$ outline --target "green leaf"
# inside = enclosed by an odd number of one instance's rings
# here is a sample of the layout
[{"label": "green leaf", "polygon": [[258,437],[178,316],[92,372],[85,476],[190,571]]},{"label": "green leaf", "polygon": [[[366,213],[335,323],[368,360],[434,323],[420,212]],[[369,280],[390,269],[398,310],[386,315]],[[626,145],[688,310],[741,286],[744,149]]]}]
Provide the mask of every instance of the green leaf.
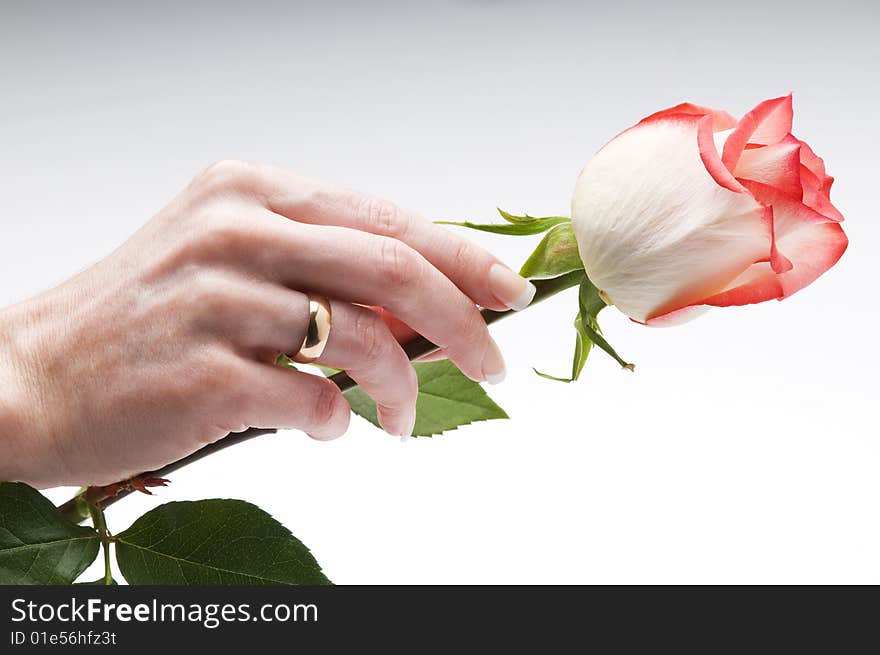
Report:
[{"label": "green leaf", "polygon": [[574,271],[583,270],[584,265],[580,257],[574,233],[570,222],[554,226],[547,233],[533,252],[523,265],[520,271],[521,276],[533,279],[543,279],[554,278]]},{"label": "green leaf", "polygon": [[[507,414],[487,395],[480,385],[463,375],[453,363],[447,360],[414,364],[419,383],[419,393],[416,406],[417,415],[413,436],[431,436],[474,422],[495,419],[508,418]],[[343,392],[355,413],[365,418],[375,425],[379,426],[375,402],[358,387]]]},{"label": "green leaf", "polygon": [[0,584],[70,584],[96,559],[99,549],[99,539],[94,529],[77,525],[65,519],[50,501],[36,490],[23,483],[1,482],[0,487]]},{"label": "green leaf", "polygon": [[631,371],[635,369],[635,365],[622,359],[604,338],[598,324],[597,315],[606,305],[605,301],[600,297],[598,290],[586,276],[579,287],[579,317],[586,335],[593,343],[612,357],[623,367]]},{"label": "green leaf", "polygon": [[437,224],[460,226],[491,233],[518,236],[533,235],[542,233],[557,225],[570,222],[570,218],[557,216],[543,217],[534,217],[527,215],[517,216],[498,208],[499,213],[508,224],[480,224],[467,221],[463,222],[437,221]]},{"label": "green leaf", "polygon": [[240,500],[214,499],[208,500],[166,503],[148,512],[115,538],[117,563],[125,579],[132,584],[215,585],[313,585],[330,584],[307,547],[292,535],[290,531],[266,512],[254,505]]}]

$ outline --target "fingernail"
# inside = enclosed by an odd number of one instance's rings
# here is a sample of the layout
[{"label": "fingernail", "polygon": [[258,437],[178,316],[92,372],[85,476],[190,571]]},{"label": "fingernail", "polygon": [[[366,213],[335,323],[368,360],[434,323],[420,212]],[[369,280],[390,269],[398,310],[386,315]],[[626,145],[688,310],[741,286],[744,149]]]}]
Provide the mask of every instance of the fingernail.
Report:
[{"label": "fingernail", "polygon": [[506,376],[506,372],[504,360],[497,343],[490,337],[488,346],[482,362],[482,371],[484,376],[489,383],[494,385],[498,384],[504,380]]},{"label": "fingernail", "polygon": [[416,420],[416,413],[414,409],[410,416],[405,432],[401,435],[402,439],[407,439],[412,438]]},{"label": "fingernail", "polygon": [[530,282],[502,264],[496,263],[491,268],[489,274],[490,289],[497,299],[510,309],[517,311],[524,309],[532,302],[537,288]]},{"label": "fingernail", "polygon": [[380,423],[387,432],[393,436],[397,436],[405,439],[411,436],[414,428],[416,418],[414,410],[408,415],[398,415],[390,414],[387,409],[380,405],[376,407]]}]

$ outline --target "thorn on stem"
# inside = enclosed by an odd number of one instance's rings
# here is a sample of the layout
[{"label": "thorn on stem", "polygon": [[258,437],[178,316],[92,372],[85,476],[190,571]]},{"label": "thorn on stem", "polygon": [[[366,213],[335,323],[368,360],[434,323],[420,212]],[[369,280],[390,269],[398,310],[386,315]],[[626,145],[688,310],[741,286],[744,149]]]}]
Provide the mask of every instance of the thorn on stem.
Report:
[{"label": "thorn on stem", "polygon": [[132,489],[148,495],[153,495],[151,491],[149,491],[148,487],[164,487],[168,485],[170,481],[167,479],[156,477],[146,477],[138,476],[129,480],[128,483]]}]

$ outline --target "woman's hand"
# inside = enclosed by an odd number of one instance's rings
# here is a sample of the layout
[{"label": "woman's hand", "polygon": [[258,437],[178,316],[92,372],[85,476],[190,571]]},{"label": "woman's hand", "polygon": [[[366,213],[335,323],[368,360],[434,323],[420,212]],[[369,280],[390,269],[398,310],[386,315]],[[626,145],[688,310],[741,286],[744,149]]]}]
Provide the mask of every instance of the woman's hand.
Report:
[{"label": "woman's hand", "polygon": [[25,481],[42,487],[63,484],[106,484],[172,462],[229,433],[252,427],[297,428],[320,440],[338,437],[347,429],[351,409],[337,388],[322,377],[272,366],[277,352],[296,353],[303,341],[308,319],[307,291],[330,297],[334,320],[326,348],[318,363],[345,370],[378,402],[380,424],[392,435],[410,434],[415,419],[416,375],[389,326],[399,320],[437,344],[471,379],[497,381],[504,375],[504,362],[476,307],[521,309],[532,299],[533,287],[480,248],[392,204],[269,167],[222,161],[203,172],[169,205],[109,257],[58,288],[0,312],[0,479]]}]

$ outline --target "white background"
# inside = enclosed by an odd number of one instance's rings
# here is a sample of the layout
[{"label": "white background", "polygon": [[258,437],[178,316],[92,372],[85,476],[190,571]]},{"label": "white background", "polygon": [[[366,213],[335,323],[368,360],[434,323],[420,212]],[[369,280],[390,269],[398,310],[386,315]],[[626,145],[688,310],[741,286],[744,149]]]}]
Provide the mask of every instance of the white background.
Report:
[{"label": "white background", "polygon": [[[232,157],[269,162],[391,198],[435,218],[492,219],[494,205],[535,214],[567,213],[571,187],[582,164],[610,137],[648,113],[686,99],[742,113],[764,98],[795,91],[795,132],[813,145],[837,178],[832,198],[846,217],[851,246],[838,266],[791,300],[717,311],[684,326],[665,330],[644,329],[611,310],[602,315],[606,336],[639,370],[628,374],[600,352],[592,354],[582,382],[566,386],[536,378],[532,365],[563,374],[569,365],[575,299],[567,294],[492,328],[509,361],[509,380],[490,391],[513,417],[402,445],[357,418],[347,436],[327,445],[292,431],[246,444],[180,472],[156,498],[130,498],[109,512],[111,529],[121,530],[143,510],[167,500],[238,496],[260,503],[310,546],[332,581],[344,583],[880,583],[880,446],[877,425],[878,317],[877,114],[878,10],[873,2],[638,3],[485,2],[411,3],[145,3],[2,3],[0,25],[0,304],[7,304],[54,285],[108,253],[169,200],[197,170],[216,159]],[[471,234],[514,266],[525,257],[535,241]]]}]

